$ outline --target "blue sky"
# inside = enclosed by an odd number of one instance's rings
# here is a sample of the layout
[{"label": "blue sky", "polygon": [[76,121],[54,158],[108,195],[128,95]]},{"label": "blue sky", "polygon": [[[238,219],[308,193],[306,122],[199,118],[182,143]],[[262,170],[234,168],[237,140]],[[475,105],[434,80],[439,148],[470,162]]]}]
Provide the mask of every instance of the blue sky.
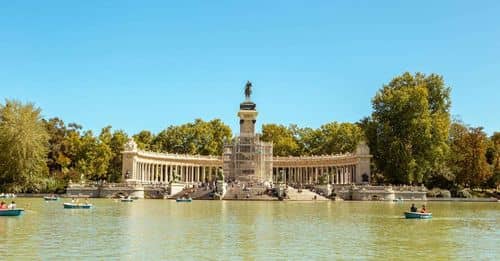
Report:
[{"label": "blue sky", "polygon": [[254,100],[258,105],[260,123],[276,123],[315,127],[331,121],[354,122],[371,113],[371,100],[377,90],[395,76],[406,71],[442,74],[452,89],[452,113],[473,126],[484,126],[487,132],[500,131],[499,103],[500,97],[500,1],[321,1],[286,1],[3,1],[0,5],[0,97],[33,102],[42,108],[45,117],[57,116],[68,122],[77,122],[87,129],[98,130],[107,124],[132,134],[144,129],[157,132],[172,124],[181,124],[197,118],[209,119],[220,118],[236,131],[238,124],[236,113],[243,98],[243,86],[248,79],[254,83]]}]

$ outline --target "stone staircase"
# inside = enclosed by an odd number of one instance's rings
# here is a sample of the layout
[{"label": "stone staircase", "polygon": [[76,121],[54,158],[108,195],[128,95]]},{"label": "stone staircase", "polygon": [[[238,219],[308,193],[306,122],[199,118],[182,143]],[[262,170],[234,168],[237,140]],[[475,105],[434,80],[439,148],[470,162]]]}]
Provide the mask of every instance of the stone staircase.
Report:
[{"label": "stone staircase", "polygon": [[186,188],[180,192],[170,197],[174,199],[183,197],[187,197],[191,198],[195,200],[205,200],[212,199],[211,194],[212,194],[212,190],[205,188],[207,187],[204,187],[200,188]]},{"label": "stone staircase", "polygon": [[243,183],[238,185],[232,185],[228,186],[228,189],[223,199],[226,200],[279,200],[275,197],[273,197],[270,191],[267,191],[266,187],[262,186],[257,186],[247,187],[243,190]]},{"label": "stone staircase", "polygon": [[301,189],[303,190],[296,189],[290,186],[287,187],[286,193],[287,195],[286,200],[293,201],[327,201],[331,200],[327,198],[318,194],[307,189]]}]

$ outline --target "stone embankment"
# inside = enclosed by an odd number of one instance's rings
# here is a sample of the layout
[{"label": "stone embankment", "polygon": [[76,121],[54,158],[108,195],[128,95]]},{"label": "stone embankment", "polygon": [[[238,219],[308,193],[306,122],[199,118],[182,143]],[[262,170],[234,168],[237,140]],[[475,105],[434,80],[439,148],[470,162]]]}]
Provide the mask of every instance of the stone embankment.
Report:
[{"label": "stone embankment", "polygon": [[331,200],[327,198],[309,190],[305,189],[301,190],[289,186],[286,190],[286,196],[287,194],[286,200],[293,201],[328,201]]}]

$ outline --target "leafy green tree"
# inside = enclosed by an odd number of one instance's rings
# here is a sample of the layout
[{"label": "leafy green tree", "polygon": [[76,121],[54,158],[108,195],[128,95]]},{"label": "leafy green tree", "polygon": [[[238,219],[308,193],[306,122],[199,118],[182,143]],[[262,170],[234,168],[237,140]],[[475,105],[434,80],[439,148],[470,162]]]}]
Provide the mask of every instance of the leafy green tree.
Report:
[{"label": "leafy green tree", "polygon": [[128,136],[123,130],[119,130],[114,132],[109,144],[108,145],[111,150],[112,155],[109,163],[108,170],[108,182],[121,182],[122,176],[122,151],[124,151],[124,147],[128,140]]},{"label": "leafy green tree", "polygon": [[491,140],[494,150],[494,154],[492,162],[495,170],[500,170],[500,132],[495,132],[491,138]]},{"label": "leafy green tree", "polygon": [[76,170],[86,178],[86,179],[95,181],[107,179],[107,172],[110,160],[112,156],[112,152],[108,145],[105,144],[95,137],[91,131],[86,131],[82,136],[80,141],[76,159]]},{"label": "leafy green tree", "polygon": [[488,139],[481,127],[477,128],[469,127],[460,122],[456,122],[452,124],[450,135],[451,154],[449,163],[456,178],[456,183],[466,187],[476,187],[481,185],[491,177],[491,169],[487,162],[486,155]]},{"label": "leafy green tree", "polygon": [[488,186],[493,187],[499,187],[500,185],[500,132],[495,132],[490,139],[491,149],[491,154],[492,152],[491,159],[490,158],[493,174],[492,176],[488,182]]},{"label": "leafy green tree", "polygon": [[150,131],[144,130],[135,135],[133,135],[133,138],[137,144],[138,148],[142,150],[153,150],[153,146],[152,145],[155,138],[154,133],[153,135]]},{"label": "leafy green tree", "polygon": [[57,172],[62,172],[64,168],[70,164],[71,160],[67,156],[64,151],[65,148],[64,143],[67,132],[66,127],[64,123],[61,119],[57,118],[52,118],[48,120],[42,120],[45,124],[46,129],[49,135],[49,148],[47,164],[50,173]]},{"label": "leafy green tree", "polygon": [[333,122],[324,125],[320,127],[321,135],[321,146],[320,153],[329,155],[334,154],[338,154],[352,152],[356,149],[357,146],[363,138],[364,135],[361,128],[355,124],[349,123],[341,123]]},{"label": "leafy green tree", "polygon": [[295,125],[291,125],[290,128],[294,136],[299,148],[297,155],[318,155],[322,154],[322,150],[323,148],[322,144],[324,141],[323,134],[320,129],[306,128],[299,128]]},{"label": "leafy green tree", "polygon": [[413,75],[409,73],[404,73],[382,87],[373,99],[373,111],[367,135],[378,170],[384,173],[387,180],[392,183],[401,184],[421,183],[433,175],[437,175],[442,170],[449,152],[448,137],[450,122],[450,88],[446,86],[442,77],[434,74],[427,76],[420,73]]},{"label": "leafy green tree", "polygon": [[193,123],[189,123],[178,126],[171,126],[159,133],[152,143],[154,148],[158,151],[173,153],[186,154],[213,155],[221,155],[225,141],[231,139],[231,129],[221,121],[217,119],[207,122],[197,118]]},{"label": "leafy green tree", "polygon": [[261,139],[264,141],[273,143],[273,152],[274,156],[293,156],[298,154],[299,150],[299,146],[294,136],[294,133],[290,129],[283,125],[271,124],[264,124],[262,127],[262,134]]},{"label": "leafy green tree", "polygon": [[41,118],[41,110],[30,103],[24,104],[18,101],[6,100],[5,103],[0,105],[0,190],[16,192],[35,192],[39,191],[43,188],[42,181],[47,175],[48,171],[46,163],[48,148],[48,141],[49,137],[44,124]]}]

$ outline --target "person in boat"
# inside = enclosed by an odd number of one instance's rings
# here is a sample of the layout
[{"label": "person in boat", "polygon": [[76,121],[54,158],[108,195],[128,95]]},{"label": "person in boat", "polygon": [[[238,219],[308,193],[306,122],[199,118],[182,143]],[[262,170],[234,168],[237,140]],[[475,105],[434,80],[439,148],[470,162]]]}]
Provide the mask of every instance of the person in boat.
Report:
[{"label": "person in boat", "polygon": [[12,201],[10,205],[9,203],[8,209],[16,209],[17,206],[16,205],[15,201]]},{"label": "person in boat", "polygon": [[421,213],[427,213],[427,210],[425,205],[423,205],[421,211]]},{"label": "person in boat", "polygon": [[7,207],[6,202],[2,201],[0,204],[0,209],[7,209]]},{"label": "person in boat", "polygon": [[416,206],[414,205],[416,204],[412,204],[411,209],[410,207],[410,212],[414,212],[412,213],[418,212],[418,210]]}]

